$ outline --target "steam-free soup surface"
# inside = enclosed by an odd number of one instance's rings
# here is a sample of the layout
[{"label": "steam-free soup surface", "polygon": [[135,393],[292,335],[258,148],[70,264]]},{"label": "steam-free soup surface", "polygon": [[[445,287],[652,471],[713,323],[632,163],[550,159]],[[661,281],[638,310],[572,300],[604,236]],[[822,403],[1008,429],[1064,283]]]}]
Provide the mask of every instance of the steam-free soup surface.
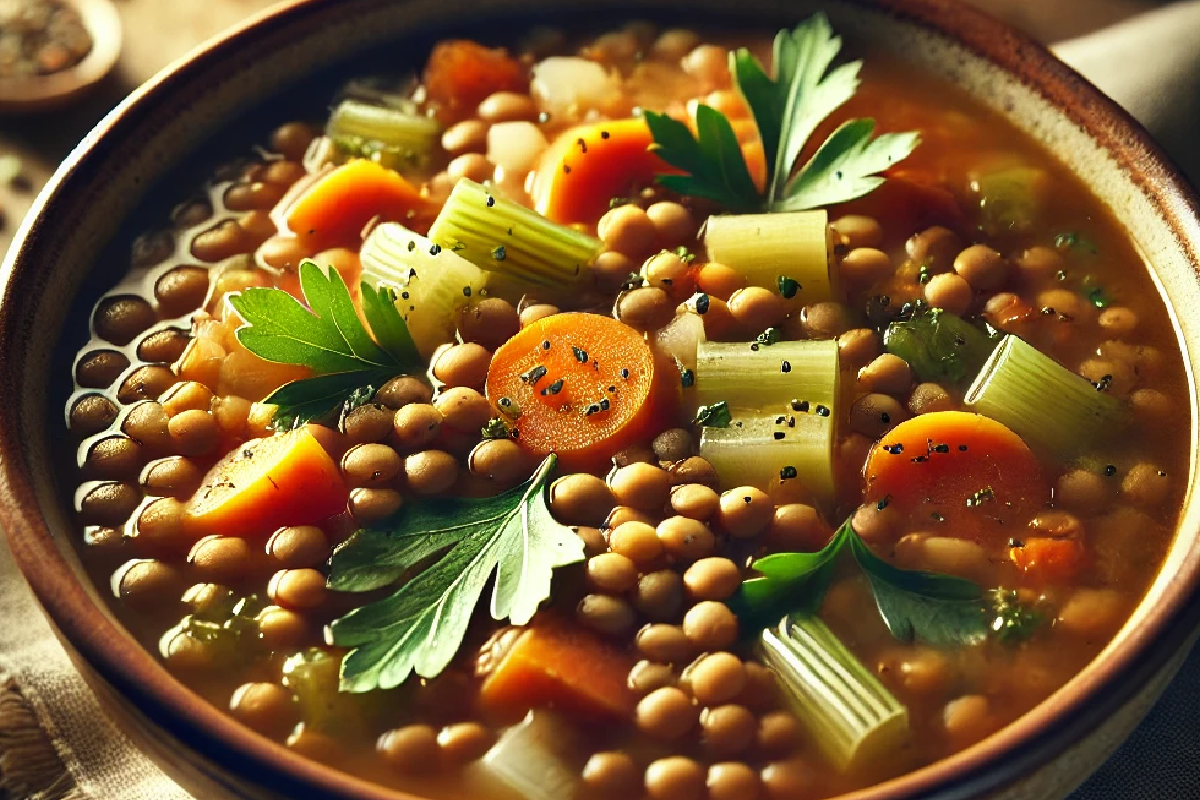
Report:
[{"label": "steam-free soup surface", "polygon": [[[732,37],[635,23],[578,40],[543,31],[504,50],[462,41],[438,43],[418,80],[355,82],[337,99],[334,118],[287,121],[202,185],[178,185],[178,207],[134,244],[127,276],[94,306],[91,340],[78,352],[66,418],[78,447],[77,506],[82,557],[126,625],[185,684],[252,729],[302,754],[373,781],[434,797],[822,798],[875,783],[959,752],[1023,715],[1083,668],[1122,626],[1160,566],[1185,488],[1186,391],[1180,355],[1161,299],[1118,222],[1055,158],[966,94],[883,53],[865,52],[860,89],[808,138],[798,165],[845,119],[875,118],[879,132],[920,134],[912,154],[879,165],[888,181],[864,197],[786,216],[792,229],[739,228],[754,209],[654,178],[684,172],[639,110],[690,120],[702,102],[730,120],[732,150],[756,184],[739,197],[759,197],[769,183],[758,127],[727,69],[728,50],[746,46],[770,64],[769,32]],[[837,691],[876,704],[864,742],[829,710]],[[786,656],[838,661],[843,677],[790,673]]]}]

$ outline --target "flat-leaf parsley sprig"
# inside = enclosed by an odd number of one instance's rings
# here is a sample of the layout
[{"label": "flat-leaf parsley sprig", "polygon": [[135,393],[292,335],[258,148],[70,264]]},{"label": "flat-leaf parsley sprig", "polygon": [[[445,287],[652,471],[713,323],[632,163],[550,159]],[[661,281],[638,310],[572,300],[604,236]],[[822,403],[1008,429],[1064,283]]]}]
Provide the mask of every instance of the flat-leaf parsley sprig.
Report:
[{"label": "flat-leaf parsley sprig", "polygon": [[818,126],[857,92],[862,61],[854,61],[830,68],[842,45],[824,14],[819,12],[790,31],[781,29],[774,41],[775,78],[770,78],[757,58],[744,48],[729,54],[732,80],[748,104],[763,144],[769,186],[761,193],[754,184],[730,122],[721,112],[701,103],[695,113],[696,136],[685,124],[664,114],[646,111],[644,116],[654,139],[653,150],[666,162],[688,174],[657,176],[658,183],[680,193],[714,200],[731,212],[796,211],[849,201],[871,192],[886,180],[879,174],[908,156],[920,142],[917,132],[883,134],[873,138],[876,123],[870,119],[849,119],[828,136],[808,161],[795,170],[799,156]]},{"label": "flat-leaf parsley sprig", "polygon": [[548,486],[557,458],[551,453],[527,482],[494,497],[481,499],[447,498],[430,499],[409,505],[383,529],[359,531],[336,550],[330,561],[329,586],[335,590],[357,592],[373,590],[394,582],[411,569],[438,557],[434,563],[406,580],[393,595],[351,611],[330,625],[332,644],[354,648],[342,661],[341,690],[359,692],[396,687],[413,672],[426,679],[438,675],[455,657],[486,584],[495,572],[490,608],[492,618],[525,625],[550,594],[552,569],[584,560],[583,543],[572,530],[554,520],[548,508]]},{"label": "flat-leaf parsley sprig", "polygon": [[421,368],[422,361],[405,323],[395,305],[395,293],[389,288],[360,283],[362,310],[370,326],[370,333],[360,319],[347,287],[336,269],[324,270],[314,262],[306,259],[299,267],[300,284],[307,308],[285,291],[273,288],[249,288],[228,300],[246,323],[235,332],[239,342],[255,355],[272,362],[307,366],[315,376],[293,381],[273,391],[262,402],[277,406],[272,425],[279,429],[288,429],[302,423],[326,418],[367,401],[377,388],[389,379]]}]

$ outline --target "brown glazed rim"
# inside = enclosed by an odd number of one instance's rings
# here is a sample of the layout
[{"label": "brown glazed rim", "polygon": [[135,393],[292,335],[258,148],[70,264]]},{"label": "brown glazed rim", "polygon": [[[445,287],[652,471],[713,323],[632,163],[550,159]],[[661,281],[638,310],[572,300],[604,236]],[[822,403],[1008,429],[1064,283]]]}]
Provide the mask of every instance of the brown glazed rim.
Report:
[{"label": "brown glazed rim", "polygon": [[[241,780],[250,780],[284,796],[395,800],[413,798],[307,760],[247,729],[185,688],[96,605],[56,547],[40,509],[27,465],[19,414],[0,414],[0,517],[17,562],[61,633],[101,676],[152,721]],[[975,797],[1033,771],[1092,729],[1150,678],[1185,641],[1200,611],[1189,608],[1197,587],[1200,560],[1187,562],[1142,627],[1128,632],[1123,646],[1108,653],[1040,706],[983,742],[955,756],[874,787],[845,796],[842,800],[907,800]],[[1043,47],[988,16],[952,0],[850,0],[942,34],[1003,69],[1087,131],[1137,185],[1164,218],[1192,263],[1200,263],[1197,201],[1169,159],[1130,116]],[[32,258],[23,257],[50,235],[43,221],[94,176],[111,149],[107,144],[127,136],[178,89],[185,92],[229,55],[265,39],[274,42],[305,37],[319,21],[319,10],[335,6],[338,0],[293,0],[264,12],[210,42],[139,88],[95,129],[60,168],[27,217],[4,264],[0,316],[0,352],[17,354],[0,360],[0,391],[19,391],[25,363],[21,348],[29,335],[13,308],[20,305],[21,288],[38,285]]]}]

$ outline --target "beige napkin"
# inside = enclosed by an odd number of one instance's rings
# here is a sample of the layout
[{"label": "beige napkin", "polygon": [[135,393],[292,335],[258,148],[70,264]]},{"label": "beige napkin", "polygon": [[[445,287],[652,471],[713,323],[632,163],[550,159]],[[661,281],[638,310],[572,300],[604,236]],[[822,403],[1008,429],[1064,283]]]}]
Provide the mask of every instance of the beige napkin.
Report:
[{"label": "beige napkin", "polygon": [[[109,720],[62,650],[0,536],[0,607],[4,624],[0,624],[0,800],[190,800],[190,796],[171,781]],[[1200,0],[1191,0],[1137,16],[1095,33],[1058,44],[1055,51],[1142,120],[1196,181],[1200,176],[1200,155],[1187,145],[1200,118],[1200,50],[1194,44],[1200,31]],[[1029,0],[973,0],[1045,40],[1064,34],[1082,34],[1090,25],[1108,24],[1146,6],[1137,0],[1065,0],[1051,4]]]}]

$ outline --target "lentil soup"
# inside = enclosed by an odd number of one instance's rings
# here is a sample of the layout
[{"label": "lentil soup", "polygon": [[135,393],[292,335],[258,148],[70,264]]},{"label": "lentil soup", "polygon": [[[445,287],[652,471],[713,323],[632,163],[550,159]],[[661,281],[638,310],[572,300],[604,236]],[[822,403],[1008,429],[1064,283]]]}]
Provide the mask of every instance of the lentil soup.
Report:
[{"label": "lentil soup", "polygon": [[[65,414],[77,448],[76,497],[82,559],[126,626],[185,684],[259,733],[343,770],[432,798],[822,798],[863,787],[959,752],[1027,712],[1081,670],[1119,630],[1159,569],[1185,492],[1185,445],[1177,434],[1188,406],[1182,361],[1161,299],[1118,223],[1055,159],[960,91],[876,53],[826,69],[842,44],[820,15],[778,35],[720,36],[635,22],[581,40],[539,29],[507,49],[443,40],[411,80],[354,79],[332,97],[329,119],[293,119],[180,193],[173,212],[134,241],[126,278],[95,303]],[[816,75],[796,74],[795,59],[817,53]]]}]

